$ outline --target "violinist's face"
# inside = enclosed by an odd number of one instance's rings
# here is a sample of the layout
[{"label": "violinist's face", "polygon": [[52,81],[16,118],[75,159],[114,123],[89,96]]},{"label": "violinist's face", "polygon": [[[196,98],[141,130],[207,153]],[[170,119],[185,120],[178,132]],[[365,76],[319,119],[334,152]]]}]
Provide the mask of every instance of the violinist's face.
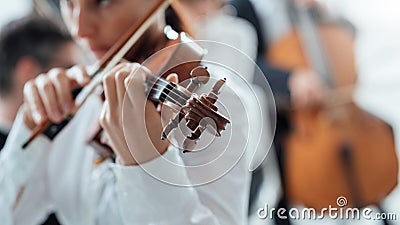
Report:
[{"label": "violinist's face", "polygon": [[210,16],[214,14],[215,12],[219,10],[223,2],[222,0],[180,0],[181,4],[185,7],[186,12],[188,12],[192,18],[196,19],[195,20]]},{"label": "violinist's face", "polygon": [[146,14],[155,1],[156,0],[60,0],[62,15],[66,24],[74,38],[79,41],[79,43],[92,52],[98,59],[102,57],[123,34],[127,31],[130,26]]}]

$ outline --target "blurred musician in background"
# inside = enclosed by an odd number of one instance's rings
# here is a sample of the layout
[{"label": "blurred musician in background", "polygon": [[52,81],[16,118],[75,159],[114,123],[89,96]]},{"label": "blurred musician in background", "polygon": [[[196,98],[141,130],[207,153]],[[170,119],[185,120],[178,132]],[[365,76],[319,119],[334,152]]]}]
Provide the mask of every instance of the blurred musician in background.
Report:
[{"label": "blurred musician in background", "polygon": [[[23,86],[28,80],[33,79],[39,74],[45,72],[54,67],[68,68],[78,63],[79,55],[79,49],[73,41],[69,34],[64,33],[55,25],[49,21],[34,15],[11,21],[1,29],[0,38],[0,151],[4,146],[9,132],[19,109],[23,101]],[[48,225],[53,225],[58,224],[57,220],[54,214],[43,224]]]},{"label": "blurred musician in background", "polygon": [[[297,4],[305,6],[316,6],[322,8],[327,13],[335,17],[342,17],[349,21],[354,27],[356,32],[354,49],[356,66],[358,79],[355,85],[354,100],[358,105],[367,111],[377,116],[392,126],[396,142],[397,159],[399,156],[400,150],[399,146],[400,136],[399,130],[400,124],[400,105],[396,103],[400,97],[400,93],[398,88],[400,85],[400,67],[398,62],[400,59],[400,46],[399,42],[400,34],[400,15],[398,12],[400,9],[400,2],[395,0],[380,1],[376,0],[363,1],[359,0],[348,1],[342,0],[296,0]],[[384,213],[395,213],[397,220],[379,220],[372,224],[381,224],[385,222],[388,224],[398,224],[398,219],[400,215],[400,189],[398,184],[393,191],[387,196],[383,200],[380,204]],[[358,224],[365,224],[363,220]]]},{"label": "blurred musician in background", "polygon": [[[263,72],[269,84],[274,95],[277,106],[277,118],[276,131],[274,135],[274,148],[270,151],[264,164],[264,169],[260,168],[253,174],[251,199],[256,210],[258,205],[267,202],[272,205],[276,205],[285,208],[287,204],[279,198],[284,194],[281,189],[280,180],[282,180],[283,168],[279,162],[283,157],[283,139],[288,131],[289,122],[286,111],[287,107],[282,110],[282,104],[286,106],[289,101],[293,108],[305,108],[319,105],[324,95],[324,86],[316,72],[311,69],[304,69],[296,68],[291,70],[273,64],[268,60],[267,55],[269,48],[273,41],[284,34],[289,25],[286,11],[283,5],[284,1],[268,1],[232,0],[228,2],[234,9],[234,15],[247,21],[252,24],[256,31],[258,43],[256,60],[257,64]],[[258,77],[255,77],[255,83],[262,82]],[[262,201],[257,201],[256,196],[261,196]],[[258,220],[258,218],[251,218],[250,220]]]},{"label": "blurred musician in background", "polygon": [[[324,91],[324,87],[315,71],[311,70],[301,69],[289,71],[270,64],[266,59],[266,55],[268,50],[269,39],[266,38],[271,35],[271,29],[265,30],[265,21],[260,20],[260,16],[258,13],[262,11],[264,15],[269,11],[256,10],[251,0],[231,0],[230,3],[234,8],[237,16],[246,20],[252,24],[257,34],[257,63],[264,73],[269,83],[274,94],[278,98],[290,95],[292,104],[296,107],[306,107],[311,106],[320,102],[323,96]],[[271,0],[270,2],[263,4],[274,4]]]},{"label": "blurred musician in background", "polygon": [[[230,15],[225,6],[226,5],[224,0],[208,0],[204,1],[188,0],[180,0],[184,9],[183,11],[185,19],[185,23],[190,24],[195,37],[200,40],[206,40],[220,42],[238,49],[244,53],[253,60],[256,60],[257,42],[257,37],[254,28],[247,21]],[[235,62],[234,65],[238,65],[237,68],[233,68],[247,80],[252,83],[254,71],[254,65],[240,65],[241,61],[233,56],[225,53],[223,50],[219,52],[214,52],[211,54],[220,54],[212,57],[218,57]]]},{"label": "blurred musician in background", "polygon": [[0,118],[0,124],[1,138],[0,149],[4,146],[5,140],[15,118],[18,110],[23,101],[23,87],[26,81],[34,78],[40,73],[45,72],[54,67],[63,67],[68,68],[77,63],[78,55],[78,49],[70,36],[61,32],[57,27],[47,20],[39,18],[35,16],[29,16],[13,21],[3,27],[0,36]]},{"label": "blurred musician in background", "polygon": [[[399,71],[398,60],[400,51],[398,41],[399,37],[398,26],[400,23],[400,18],[396,12],[400,9],[400,5],[398,1],[352,1],[322,0],[314,1],[300,0],[295,2],[301,6],[310,6],[314,4],[326,13],[331,14],[336,18],[338,16],[344,18],[354,26],[356,31],[354,48],[358,79],[355,86],[354,101],[363,109],[376,115],[394,127],[394,131],[398,130],[398,121],[399,109],[398,104],[394,104],[398,98],[399,94],[394,87],[399,83],[398,75]],[[274,41],[291,29],[289,19],[281,17],[290,15],[284,6],[285,2],[279,0],[275,1],[253,0],[251,2],[258,6],[256,10],[259,16],[263,19],[261,27],[269,27],[264,25],[273,25],[272,34],[268,33],[269,41]],[[323,222],[319,221],[305,220],[301,221],[295,220],[289,222],[295,224],[318,224],[322,223],[331,224],[397,224],[396,221],[382,220],[374,220],[366,221],[366,219],[341,221],[326,218]],[[399,188],[397,187],[384,199],[381,205],[384,212],[400,214],[398,205],[399,195]],[[275,177],[267,177],[264,188],[270,192],[271,189],[280,194],[283,190],[276,187],[281,186]],[[268,198],[272,194],[262,190],[260,203],[264,204],[267,200],[267,204],[275,205],[277,198]],[[257,217],[252,224],[268,224],[277,223],[288,224],[288,221],[261,221]],[[288,208],[294,204],[285,202],[284,205],[278,205],[278,207]],[[370,206],[373,210],[373,214],[380,211],[374,206]],[[270,3],[275,6],[268,8],[259,6],[266,6]],[[243,3],[237,10],[243,12]],[[399,139],[399,134],[395,132],[397,143]],[[264,21],[267,17],[270,21]],[[240,1],[249,3],[251,1]],[[282,173],[280,179],[283,179]],[[280,27],[276,27],[278,23]]]}]

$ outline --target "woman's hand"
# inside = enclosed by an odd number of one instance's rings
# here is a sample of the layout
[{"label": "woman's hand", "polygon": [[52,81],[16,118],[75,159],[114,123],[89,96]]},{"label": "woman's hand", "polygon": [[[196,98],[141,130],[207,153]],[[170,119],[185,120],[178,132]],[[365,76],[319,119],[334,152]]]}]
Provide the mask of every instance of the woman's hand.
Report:
[{"label": "woman's hand", "polygon": [[[161,140],[162,127],[160,115],[153,103],[147,100],[145,93],[145,79],[150,73],[146,68],[136,64],[120,64],[104,78],[103,82],[105,95],[106,99],[100,119],[100,123],[106,132],[109,139],[109,143],[118,157],[119,163],[126,165],[135,165],[149,161],[165,153],[170,143],[165,140]],[[177,83],[177,77],[169,77],[169,80],[173,80]]]},{"label": "woman's hand", "polygon": [[321,80],[318,75],[314,71],[310,70],[295,70],[291,75],[288,82],[289,89],[291,93],[291,100],[294,107],[299,108],[306,108],[320,105],[322,103],[324,96],[325,88]]},{"label": "woman's hand", "polygon": [[301,7],[307,7],[305,8],[312,7],[320,6],[318,0],[295,0],[295,2],[294,0],[295,4]]},{"label": "woman's hand", "polygon": [[36,126],[44,123],[49,120],[56,123],[60,122],[70,113],[74,106],[74,102],[71,91],[80,86],[85,86],[91,79],[82,67],[75,66],[68,70],[59,68],[50,70],[47,74],[42,74],[34,79],[29,81],[25,84],[23,93],[24,97],[24,122],[31,130]]}]

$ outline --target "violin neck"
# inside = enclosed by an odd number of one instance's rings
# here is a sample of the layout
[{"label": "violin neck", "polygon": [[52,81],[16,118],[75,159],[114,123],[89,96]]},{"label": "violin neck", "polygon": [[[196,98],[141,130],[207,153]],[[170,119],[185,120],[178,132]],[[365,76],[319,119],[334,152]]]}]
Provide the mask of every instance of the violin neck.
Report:
[{"label": "violin neck", "polygon": [[156,102],[163,103],[166,101],[168,101],[180,107],[181,107],[186,104],[187,100],[191,99],[190,98],[190,95],[181,90],[185,90],[185,89],[177,84],[168,81],[162,78],[149,77],[146,81],[146,93],[148,97],[148,99],[153,101]]}]

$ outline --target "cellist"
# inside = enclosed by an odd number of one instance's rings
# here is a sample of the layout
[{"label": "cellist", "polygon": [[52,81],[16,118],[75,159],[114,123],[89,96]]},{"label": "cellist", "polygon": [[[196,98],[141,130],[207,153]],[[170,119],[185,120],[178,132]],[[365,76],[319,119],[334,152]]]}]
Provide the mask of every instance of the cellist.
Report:
[{"label": "cellist", "polygon": [[[156,180],[137,165],[142,163],[157,166],[164,159],[182,164],[191,163],[191,158],[182,156],[177,149],[166,141],[161,141],[159,137],[162,130],[159,113],[153,104],[147,104],[145,115],[142,108],[134,107],[145,103],[144,82],[146,73],[135,63],[125,63],[119,65],[106,75],[103,82],[105,98],[105,103],[97,96],[90,97],[71,122],[53,142],[42,136],[38,137],[23,151],[21,147],[32,129],[46,121],[59,122],[72,110],[74,103],[71,92],[76,86],[85,86],[90,80],[83,66],[76,66],[67,70],[57,68],[28,82],[24,89],[24,105],[18,115],[0,159],[0,215],[3,224],[38,224],[49,211],[55,211],[62,224],[184,224],[245,224],[247,220],[247,207],[250,176],[248,169],[248,151],[227,174],[216,181],[199,187],[179,187]],[[60,0],[62,16],[73,37],[90,53],[99,60],[129,27],[143,16],[156,0]],[[132,50],[135,56],[134,60],[140,63],[152,53],[163,47],[163,29],[166,22],[164,13],[160,13],[152,26],[139,41],[138,48]],[[116,163],[108,160],[96,166],[93,161],[95,154],[92,148],[87,144],[88,134],[99,121],[107,136],[107,141],[116,155]],[[133,114],[129,133],[123,133],[122,116],[122,105],[128,81],[137,87],[128,91],[129,116]],[[202,174],[191,173],[181,170],[160,172],[169,173],[184,183],[190,184],[192,179]],[[238,124],[248,120],[239,112],[234,112],[230,118]],[[242,132],[236,132],[232,142],[247,138]],[[136,149],[128,148],[124,135],[129,136]],[[146,133],[140,121],[145,121],[150,138],[145,137]],[[195,160],[209,161],[204,155],[199,154]],[[228,152],[244,151],[240,145]],[[177,76],[171,75],[168,80],[177,81]],[[212,150],[219,151],[218,146],[211,146]],[[203,175],[215,171],[201,171]],[[229,104],[229,99],[223,103]]]},{"label": "cellist", "polygon": [[[356,33],[354,41],[355,45],[354,51],[357,73],[357,81],[354,92],[354,101],[362,108],[393,126],[397,147],[399,134],[397,133],[399,122],[399,109],[398,104],[394,103],[398,98],[398,89],[395,88],[399,86],[398,72],[399,68],[397,62],[399,58],[399,47],[398,43],[400,22],[400,17],[397,12],[400,8],[399,2],[394,0],[384,1],[356,1],[304,0],[296,0],[297,4],[308,6],[316,6],[324,10],[326,13],[345,18],[354,26]],[[373,206],[372,218],[378,213],[390,213],[399,215],[400,211],[399,198],[399,187],[398,184],[391,193],[383,198],[380,204],[380,212]],[[384,223],[393,223],[389,217]],[[399,148],[396,148],[398,159]],[[381,223],[378,219],[376,224]],[[361,220],[360,223],[365,222]]]}]

